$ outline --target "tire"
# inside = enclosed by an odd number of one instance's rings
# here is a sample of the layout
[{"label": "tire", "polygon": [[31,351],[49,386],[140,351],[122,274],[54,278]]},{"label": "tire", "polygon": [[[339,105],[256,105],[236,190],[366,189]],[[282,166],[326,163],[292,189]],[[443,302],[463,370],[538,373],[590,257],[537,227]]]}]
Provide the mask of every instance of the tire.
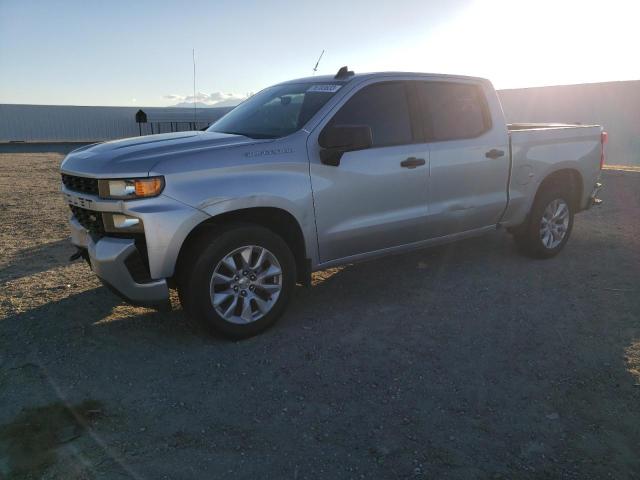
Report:
[{"label": "tire", "polygon": [[[514,234],[515,241],[520,251],[525,254],[534,258],[540,258],[544,259],[554,257],[563,249],[569,238],[573,227],[574,215],[573,203],[567,193],[560,188],[556,187],[541,191],[534,201],[527,223],[517,230]],[[566,211],[565,216],[560,215],[560,211]],[[553,211],[557,216],[551,215]]]},{"label": "tire", "polygon": [[177,280],[179,297],[186,315],[209,331],[235,339],[249,338],[274,325],[285,309],[296,283],[296,266],[294,256],[285,241],[273,232],[263,227],[245,224],[235,224],[219,230],[212,229],[199,236],[189,247],[191,251],[182,259]]}]

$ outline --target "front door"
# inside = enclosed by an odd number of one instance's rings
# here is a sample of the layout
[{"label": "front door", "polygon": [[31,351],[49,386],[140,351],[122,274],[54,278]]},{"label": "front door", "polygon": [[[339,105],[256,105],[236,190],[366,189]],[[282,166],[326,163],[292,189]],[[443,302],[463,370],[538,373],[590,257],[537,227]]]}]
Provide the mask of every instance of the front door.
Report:
[{"label": "front door", "polygon": [[[367,85],[358,90],[344,103],[327,123],[319,126],[315,134],[310,135],[308,146],[320,258],[322,263],[411,243],[424,238],[427,213],[428,147],[417,137],[410,118],[407,85],[400,80]],[[369,125],[372,131],[373,145],[370,149],[344,153],[338,166],[325,165],[319,160],[318,131],[333,125]]]}]

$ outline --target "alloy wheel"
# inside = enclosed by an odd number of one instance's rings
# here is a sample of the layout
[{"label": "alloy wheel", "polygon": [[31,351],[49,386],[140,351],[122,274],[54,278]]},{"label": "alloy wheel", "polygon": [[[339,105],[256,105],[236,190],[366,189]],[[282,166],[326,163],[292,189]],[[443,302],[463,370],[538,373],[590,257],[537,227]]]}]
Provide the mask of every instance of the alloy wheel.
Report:
[{"label": "alloy wheel", "polygon": [[217,313],[226,320],[235,324],[245,324],[257,321],[269,313],[275,304],[282,290],[282,268],[275,255],[264,247],[253,245],[239,247],[226,255],[215,267],[210,283],[210,291],[211,301]]},{"label": "alloy wheel", "polygon": [[548,204],[543,213],[540,226],[540,238],[544,246],[548,249],[553,249],[561,244],[567,233],[569,225],[570,215],[569,207],[565,200],[559,198],[552,201]]}]

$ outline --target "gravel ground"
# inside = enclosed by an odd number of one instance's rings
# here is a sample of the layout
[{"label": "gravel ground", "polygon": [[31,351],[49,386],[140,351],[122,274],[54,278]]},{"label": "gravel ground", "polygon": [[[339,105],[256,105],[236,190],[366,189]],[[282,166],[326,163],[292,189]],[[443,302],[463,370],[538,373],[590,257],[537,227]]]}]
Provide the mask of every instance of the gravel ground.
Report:
[{"label": "gravel ground", "polygon": [[578,215],[571,241],[560,257],[538,262],[518,255],[509,236],[503,232],[447,246],[315,274],[313,289],[297,288],[289,310],[275,328],[255,338],[237,343],[204,336],[186,323],[176,297],[174,312],[161,313],[125,305],[102,286],[81,261],[69,265],[65,206],[57,191],[60,154],[0,154],[0,429],[0,478],[440,478],[617,478],[640,478],[640,171],[605,171],[604,206]]}]

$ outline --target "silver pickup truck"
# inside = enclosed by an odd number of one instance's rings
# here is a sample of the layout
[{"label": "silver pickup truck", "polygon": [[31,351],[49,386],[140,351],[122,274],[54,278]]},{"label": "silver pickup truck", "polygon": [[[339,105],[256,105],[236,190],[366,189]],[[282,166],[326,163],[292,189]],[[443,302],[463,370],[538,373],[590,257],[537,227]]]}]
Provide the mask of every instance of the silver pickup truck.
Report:
[{"label": "silver pickup truck", "polygon": [[71,241],[102,281],[132,303],[169,307],[169,288],[177,288],[181,303],[188,316],[234,339],[254,335],[273,324],[283,312],[296,283],[309,285],[312,272],[334,266],[457,240],[501,228],[511,233],[523,253],[540,258],[554,257],[570,237],[575,214],[595,204],[606,136],[599,125],[506,124],[498,97],[490,82],[481,78],[413,73],[354,74],[344,67],[335,75],[293,80],[267,88],[242,103],[204,131],[153,135],[85,146],[70,153],[61,164],[62,192],[71,210]]}]

